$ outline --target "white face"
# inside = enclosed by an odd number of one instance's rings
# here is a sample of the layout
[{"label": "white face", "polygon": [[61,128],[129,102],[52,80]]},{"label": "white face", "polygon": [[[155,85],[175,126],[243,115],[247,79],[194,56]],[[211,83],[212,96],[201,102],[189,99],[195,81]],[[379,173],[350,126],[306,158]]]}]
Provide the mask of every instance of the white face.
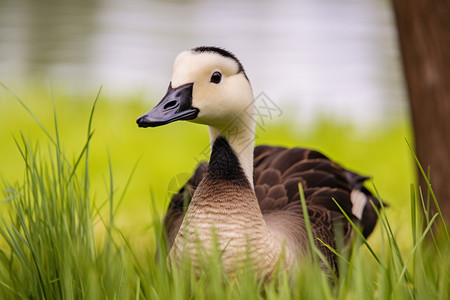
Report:
[{"label": "white face", "polygon": [[[215,126],[224,126],[239,115],[245,112],[253,100],[253,94],[249,83],[243,72],[239,72],[239,65],[231,58],[225,57],[217,53],[209,52],[194,53],[190,51],[186,51],[179,54],[174,62],[172,79],[171,81],[173,89],[188,83],[194,83],[192,95],[192,106],[199,109],[199,114],[192,122]],[[216,72],[221,73],[221,80],[217,83],[211,78],[213,74],[218,75]]]}]

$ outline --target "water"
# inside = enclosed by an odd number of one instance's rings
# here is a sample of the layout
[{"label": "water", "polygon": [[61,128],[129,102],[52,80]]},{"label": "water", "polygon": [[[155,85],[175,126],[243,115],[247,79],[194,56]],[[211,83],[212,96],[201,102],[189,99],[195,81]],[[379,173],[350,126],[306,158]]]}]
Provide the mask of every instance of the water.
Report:
[{"label": "water", "polygon": [[[75,94],[98,88],[102,83],[107,94],[129,95],[144,91],[144,95],[163,95],[170,79],[172,61],[179,51],[200,45],[216,45],[232,50],[243,62],[256,94],[262,91],[286,111],[294,111],[297,118],[307,122],[319,114],[359,123],[379,123],[396,118],[407,110],[399,61],[394,24],[388,2],[380,0],[314,0],[290,1],[286,0],[204,1],[93,0],[73,1],[26,1],[0,0],[0,81],[15,88],[25,88],[30,79],[47,84],[60,85]],[[143,97],[143,101],[153,103],[160,99]]]}]

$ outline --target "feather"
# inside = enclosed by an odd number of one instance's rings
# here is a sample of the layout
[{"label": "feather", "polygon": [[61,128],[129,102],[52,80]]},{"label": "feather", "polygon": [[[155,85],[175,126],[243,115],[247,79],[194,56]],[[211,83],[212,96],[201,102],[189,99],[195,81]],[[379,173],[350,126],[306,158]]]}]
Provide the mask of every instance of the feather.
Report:
[{"label": "feather", "polygon": [[[368,178],[344,169],[330,160],[324,155],[316,151],[300,148],[287,149],[282,147],[262,146],[254,147],[254,191],[269,230],[276,236],[288,237],[287,242],[292,248],[305,249],[306,234],[298,187],[299,182],[303,185],[307,207],[314,235],[332,247],[336,247],[334,229],[337,224],[343,229],[343,236],[347,242],[351,234],[351,226],[333,200],[334,198],[344,211],[353,221],[362,225],[364,236],[368,236],[374,228],[378,218],[370,202],[371,201],[379,208],[380,202],[362,185]],[[203,162],[198,166],[193,175],[179,192],[172,198],[164,221],[167,238],[168,250],[172,244],[182,222],[186,209],[197,187],[204,177],[209,163]],[[351,196],[354,191],[362,194],[367,201],[361,208],[361,214],[355,215],[352,210],[354,205],[351,200]],[[334,255],[319,242],[318,247],[335,267]]]}]

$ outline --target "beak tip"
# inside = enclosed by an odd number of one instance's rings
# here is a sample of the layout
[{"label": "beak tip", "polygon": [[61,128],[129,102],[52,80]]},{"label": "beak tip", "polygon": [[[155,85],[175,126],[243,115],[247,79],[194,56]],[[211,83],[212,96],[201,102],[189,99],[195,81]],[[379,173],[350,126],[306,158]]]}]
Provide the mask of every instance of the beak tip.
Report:
[{"label": "beak tip", "polygon": [[149,126],[148,124],[148,120],[147,122],[146,117],[145,115],[140,117],[136,120],[137,125],[142,128],[148,127]]}]

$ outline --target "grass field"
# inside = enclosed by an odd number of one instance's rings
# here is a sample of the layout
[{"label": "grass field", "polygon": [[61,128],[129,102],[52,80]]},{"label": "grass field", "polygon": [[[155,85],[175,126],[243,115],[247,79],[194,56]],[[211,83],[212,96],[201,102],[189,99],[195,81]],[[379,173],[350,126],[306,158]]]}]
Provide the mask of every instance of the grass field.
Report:
[{"label": "grass field", "polygon": [[[143,103],[138,96],[120,100],[100,94],[92,120],[89,119],[96,94],[77,100],[60,92],[34,90],[18,93],[3,89],[0,93],[1,146],[0,161],[0,176],[4,182],[1,210],[2,219],[0,243],[0,298],[89,299],[107,298],[122,299],[154,298],[159,299],[262,299],[316,298],[320,299],[385,298],[418,299],[429,297],[447,299],[450,287],[448,235],[443,234],[428,244],[423,244],[423,229],[416,217],[421,206],[411,205],[421,198],[411,185],[414,181],[414,160],[405,140],[411,141],[409,120],[404,116],[393,122],[360,127],[352,124],[344,124],[323,117],[307,126],[285,113],[282,118],[273,120],[257,132],[256,144],[311,147],[319,150],[348,168],[372,176],[377,192],[390,206],[368,242],[375,256],[364,245],[347,258],[341,276],[332,282],[313,264],[304,263],[298,276],[292,279],[281,273],[272,283],[263,287],[245,269],[239,280],[224,278],[216,258],[211,258],[200,277],[192,276],[193,268],[171,270],[153,260],[158,243],[159,221],[163,215],[171,193],[177,190],[194,168],[208,143],[208,132],[203,126],[182,122],[155,129],[138,129],[135,119],[155,103]],[[357,239],[355,247],[363,241]],[[295,289],[288,288],[294,282]]]}]

